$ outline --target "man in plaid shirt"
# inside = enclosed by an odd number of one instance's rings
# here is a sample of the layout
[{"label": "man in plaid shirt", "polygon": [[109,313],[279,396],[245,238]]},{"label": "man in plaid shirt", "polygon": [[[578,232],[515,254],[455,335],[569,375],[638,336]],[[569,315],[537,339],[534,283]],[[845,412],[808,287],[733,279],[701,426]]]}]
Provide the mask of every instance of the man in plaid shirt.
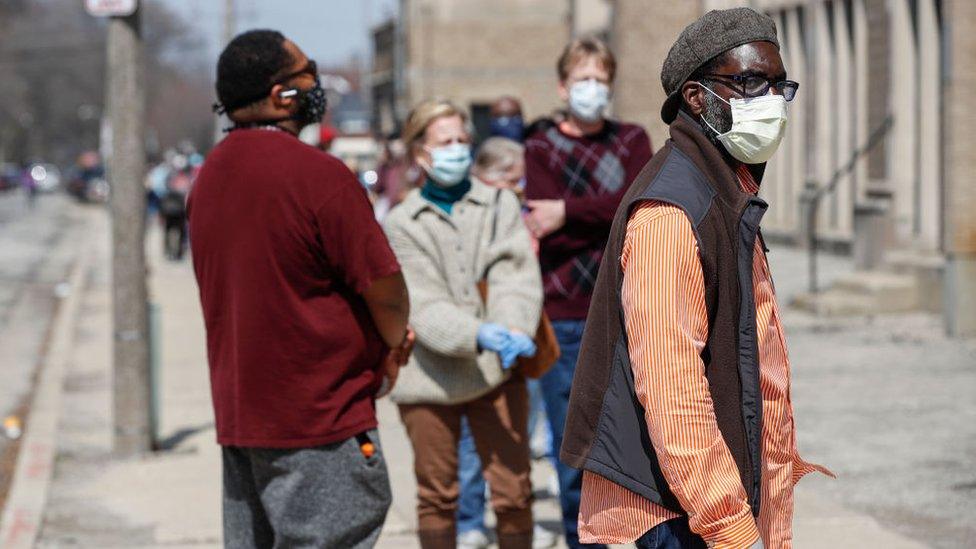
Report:
[{"label": "man in plaid shirt", "polygon": [[[560,97],[569,106],[565,120],[540,125],[526,142],[526,195],[529,212],[525,220],[532,234],[540,240],[540,260],[545,292],[545,309],[552,321],[562,352],[561,358],[541,380],[555,451],[561,446],[568,401],[589,303],[615,212],[625,192],[652,155],[649,137],[642,127],[604,118],[615,71],[615,60],[607,46],[598,39],[586,38],[573,41],[564,51],[558,63]],[[564,528],[569,548],[579,546],[577,527],[582,472],[557,463]]]}]

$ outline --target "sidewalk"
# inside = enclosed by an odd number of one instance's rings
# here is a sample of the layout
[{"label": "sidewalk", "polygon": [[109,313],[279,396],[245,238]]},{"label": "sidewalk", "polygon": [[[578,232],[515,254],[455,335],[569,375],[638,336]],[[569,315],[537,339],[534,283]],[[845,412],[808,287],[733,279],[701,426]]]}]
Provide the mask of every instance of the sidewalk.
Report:
[{"label": "sidewalk", "polygon": [[[152,267],[152,296],[162,311],[161,434],[166,450],[143,458],[121,461],[110,458],[110,288],[107,240],[101,232],[92,262],[88,287],[81,301],[73,352],[64,372],[62,410],[57,438],[57,458],[37,547],[217,547],[221,545],[220,510],[220,454],[215,443],[206,364],[204,332],[190,263],[171,263],[162,261],[156,234],[152,234],[149,247]],[[808,479],[797,492],[796,546],[800,548],[922,547],[881,529],[873,519],[852,513],[819,495],[816,487],[823,479]],[[410,448],[393,406],[382,400],[379,409],[384,450],[389,459],[394,502],[378,547],[404,549],[418,547],[415,536],[414,496]],[[535,504],[537,518],[549,529],[558,529],[558,509],[553,499],[542,499]],[[547,464],[540,462],[533,476],[543,482],[549,473]]]}]

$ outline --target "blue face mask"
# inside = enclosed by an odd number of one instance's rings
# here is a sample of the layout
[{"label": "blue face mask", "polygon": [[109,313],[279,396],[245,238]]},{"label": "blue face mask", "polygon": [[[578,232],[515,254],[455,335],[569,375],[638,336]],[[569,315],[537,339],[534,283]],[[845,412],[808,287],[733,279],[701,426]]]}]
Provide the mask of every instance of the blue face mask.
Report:
[{"label": "blue face mask", "polygon": [[503,116],[490,119],[490,132],[491,136],[495,136],[504,137],[519,142],[523,140],[524,126],[523,118],[519,115],[513,116]]},{"label": "blue face mask", "polygon": [[453,187],[462,181],[467,177],[471,162],[471,152],[470,145],[465,143],[454,143],[440,147],[428,149],[432,159],[431,166],[427,169],[428,175],[434,182],[443,187]]}]

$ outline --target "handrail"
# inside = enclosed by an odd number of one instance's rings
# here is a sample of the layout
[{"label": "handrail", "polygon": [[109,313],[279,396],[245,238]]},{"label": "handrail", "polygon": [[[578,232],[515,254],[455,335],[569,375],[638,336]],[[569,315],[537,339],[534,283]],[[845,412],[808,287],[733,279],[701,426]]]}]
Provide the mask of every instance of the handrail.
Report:
[{"label": "handrail", "polygon": [[846,163],[835,170],[825,185],[817,185],[815,181],[809,179],[805,185],[805,190],[801,197],[801,202],[806,203],[807,220],[806,224],[809,264],[809,290],[812,295],[819,292],[817,276],[817,253],[818,245],[816,233],[816,221],[821,201],[824,197],[836,190],[841,178],[854,170],[858,160],[876,147],[890,131],[894,123],[894,118],[892,114],[888,114],[884,120],[869,136],[866,142],[861,146],[853,151],[850,158]]}]

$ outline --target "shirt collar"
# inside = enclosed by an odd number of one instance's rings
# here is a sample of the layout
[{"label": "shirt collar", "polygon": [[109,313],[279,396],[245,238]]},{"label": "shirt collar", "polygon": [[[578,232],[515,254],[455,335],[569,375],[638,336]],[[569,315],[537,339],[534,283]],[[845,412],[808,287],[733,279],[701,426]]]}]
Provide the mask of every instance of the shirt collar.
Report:
[{"label": "shirt collar", "polygon": [[740,187],[743,192],[754,195],[758,194],[760,188],[747,164],[741,163],[736,170],[736,174]]}]

